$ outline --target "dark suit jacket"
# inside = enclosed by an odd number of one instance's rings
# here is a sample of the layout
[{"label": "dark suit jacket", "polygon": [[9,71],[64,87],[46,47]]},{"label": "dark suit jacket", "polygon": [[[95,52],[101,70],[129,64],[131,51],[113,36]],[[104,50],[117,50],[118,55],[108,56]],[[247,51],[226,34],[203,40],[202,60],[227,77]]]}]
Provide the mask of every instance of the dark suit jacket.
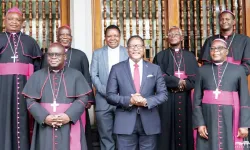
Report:
[{"label": "dark suit jacket", "polygon": [[[129,64],[129,60],[126,60],[117,64],[112,67],[109,77],[107,87],[107,101],[112,105],[118,106],[117,107],[115,115],[114,129],[114,133],[119,134],[132,134],[133,130],[135,126],[138,108],[137,106],[129,106],[131,95],[132,94],[136,93],[133,81]],[[164,80],[161,71],[160,67],[154,64],[144,61],[143,62],[143,72],[140,90],[140,94],[147,99],[147,103],[148,107],[139,107],[140,115],[143,127],[147,135],[159,134],[161,130],[159,114],[156,106],[160,105],[162,103],[167,100],[167,92]]]}]

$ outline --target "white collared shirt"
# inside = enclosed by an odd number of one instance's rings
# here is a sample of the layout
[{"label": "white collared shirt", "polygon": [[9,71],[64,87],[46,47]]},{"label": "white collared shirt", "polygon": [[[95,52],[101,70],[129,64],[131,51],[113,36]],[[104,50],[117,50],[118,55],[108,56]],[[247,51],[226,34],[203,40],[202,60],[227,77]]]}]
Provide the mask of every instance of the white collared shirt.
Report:
[{"label": "white collared shirt", "polygon": [[119,59],[120,55],[119,54],[120,50],[120,46],[116,47],[115,49],[113,49],[109,47],[108,48],[108,59],[109,71],[109,73],[113,65],[117,64],[118,62],[119,64]]},{"label": "white collared shirt", "polygon": [[[139,67],[140,81],[140,86],[141,84],[142,79],[143,67],[143,58],[137,63]],[[132,77],[134,80],[134,70],[135,66],[134,68],[135,61],[134,63],[130,58],[129,60],[130,68]]]}]

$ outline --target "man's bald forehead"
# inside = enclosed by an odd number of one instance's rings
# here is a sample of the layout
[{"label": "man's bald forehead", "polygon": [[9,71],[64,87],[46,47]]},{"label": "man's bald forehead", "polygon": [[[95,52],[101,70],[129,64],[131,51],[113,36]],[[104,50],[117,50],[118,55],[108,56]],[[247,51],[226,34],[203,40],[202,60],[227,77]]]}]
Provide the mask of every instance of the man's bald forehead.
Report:
[{"label": "man's bald forehead", "polygon": [[63,51],[64,53],[65,51],[65,47],[59,43],[53,43],[49,46],[49,50],[53,48],[57,48]]},{"label": "man's bald forehead", "polygon": [[172,32],[174,30],[178,30],[181,35],[182,33],[182,31],[179,27],[175,26],[171,26],[173,27],[169,28],[168,33]]}]

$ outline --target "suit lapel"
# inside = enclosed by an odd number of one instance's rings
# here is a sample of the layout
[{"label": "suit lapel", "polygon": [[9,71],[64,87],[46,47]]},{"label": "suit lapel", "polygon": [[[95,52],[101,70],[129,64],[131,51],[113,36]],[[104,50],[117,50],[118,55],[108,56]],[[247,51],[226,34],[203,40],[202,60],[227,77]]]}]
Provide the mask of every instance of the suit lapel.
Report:
[{"label": "suit lapel", "polygon": [[121,46],[119,48],[119,62],[126,60],[127,58],[126,53],[125,55],[126,49]]},{"label": "suit lapel", "polygon": [[142,79],[140,89],[140,93],[142,93],[143,88],[146,82],[146,80],[148,72],[146,71],[148,71],[148,67],[147,62],[143,60],[143,68]]},{"label": "suit lapel", "polygon": [[134,91],[136,91],[133,80],[130,67],[129,60],[130,59],[127,59],[125,64],[124,65],[124,70],[126,74],[128,77],[130,83],[133,88]]},{"label": "suit lapel", "polygon": [[108,64],[109,66],[108,61],[108,50],[107,46],[105,46],[103,52],[102,50],[103,55],[103,59],[104,61],[103,62],[105,69],[107,72],[108,75],[109,73],[109,68]]}]

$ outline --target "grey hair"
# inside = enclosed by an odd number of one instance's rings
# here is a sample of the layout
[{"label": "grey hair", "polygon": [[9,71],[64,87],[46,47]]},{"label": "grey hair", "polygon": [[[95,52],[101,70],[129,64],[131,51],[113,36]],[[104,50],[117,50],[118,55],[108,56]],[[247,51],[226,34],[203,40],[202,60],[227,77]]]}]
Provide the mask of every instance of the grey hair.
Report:
[{"label": "grey hair", "polygon": [[182,35],[182,31],[179,27],[175,26],[173,26],[169,28],[168,32],[168,34],[170,30],[174,29],[178,29],[180,34],[181,35]]}]

